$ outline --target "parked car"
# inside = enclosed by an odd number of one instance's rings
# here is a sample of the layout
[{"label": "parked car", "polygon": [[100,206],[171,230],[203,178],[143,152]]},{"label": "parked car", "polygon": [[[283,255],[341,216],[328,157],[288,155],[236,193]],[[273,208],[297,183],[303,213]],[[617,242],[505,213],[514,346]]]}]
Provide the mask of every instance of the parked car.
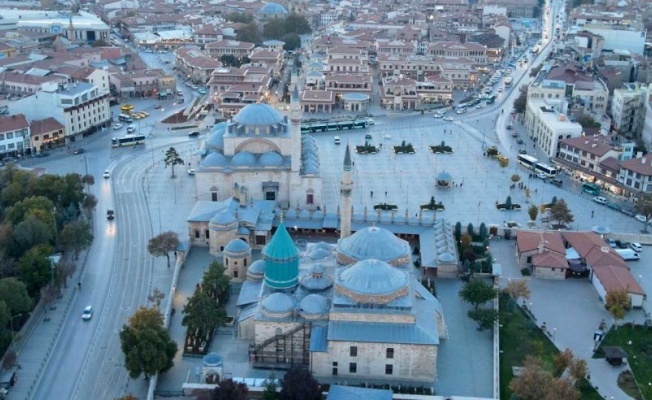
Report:
[{"label": "parked car", "polygon": [[628,216],[633,217],[637,214],[636,213],[634,210],[628,209],[624,209],[624,208],[620,210],[620,212]]},{"label": "parked car", "polygon": [[442,118],[443,118],[443,114],[438,113],[434,113],[433,116],[433,118],[437,119]]},{"label": "parked car", "polygon": [[609,202],[609,203],[606,204],[607,207],[617,211],[621,211],[621,207],[618,204]]},{"label": "parked car", "polygon": [[444,117],[443,120],[448,122],[452,122],[453,120],[453,118],[451,117]]},{"label": "parked car", "polygon": [[507,130],[512,130],[512,128],[513,128],[511,124],[508,124],[506,127]]},{"label": "parked car", "polygon": [[645,223],[647,220],[646,216],[640,214],[636,214],[634,218],[640,222],[641,222]]},{"label": "parked car", "polygon": [[366,135],[365,133],[365,139],[367,140],[371,140],[373,138],[371,134],[367,133]]},{"label": "parked car", "polygon": [[103,174],[103,178],[106,179],[110,178],[110,172],[109,170],[105,170]]},{"label": "parked car", "polygon": [[118,130],[122,128],[123,126],[124,125],[117,123],[119,124],[114,124],[113,127],[114,130]]},{"label": "parked car", "polygon": [[193,131],[188,134],[189,137],[198,137],[200,134],[200,132],[198,131]]},{"label": "parked car", "polygon": [[616,248],[618,247],[615,240],[611,238],[606,238],[605,240],[610,247],[615,249]]},{"label": "parked car", "polygon": [[113,209],[108,209],[107,212],[107,219],[109,220],[113,220],[115,217],[115,213]]},{"label": "parked car", "polygon": [[601,205],[605,205],[607,204],[607,200],[605,197],[599,196],[593,197],[593,201]]},{"label": "parked car", "polygon": [[630,248],[630,243],[619,241],[621,240],[616,239],[615,242],[618,248],[623,249]]},{"label": "parked car", "polygon": [[519,138],[516,142],[518,143],[516,144],[520,144],[519,145],[524,143],[524,142],[523,140]]},{"label": "parked car", "polygon": [[639,243],[630,243],[630,245],[629,245],[631,249],[637,252],[641,252],[642,250],[642,245]]},{"label": "parked car", "polygon": [[162,107],[161,104],[156,104],[154,107],[154,109],[160,109]]},{"label": "parked car", "polygon": [[526,154],[527,152],[525,148],[521,147],[519,150],[519,154]]},{"label": "parked car", "polygon": [[553,185],[559,187],[561,187],[563,185],[563,181],[562,181],[559,179],[550,179],[548,182]]},{"label": "parked car", "polygon": [[85,152],[84,148],[78,148],[73,151],[73,154],[81,154]]}]

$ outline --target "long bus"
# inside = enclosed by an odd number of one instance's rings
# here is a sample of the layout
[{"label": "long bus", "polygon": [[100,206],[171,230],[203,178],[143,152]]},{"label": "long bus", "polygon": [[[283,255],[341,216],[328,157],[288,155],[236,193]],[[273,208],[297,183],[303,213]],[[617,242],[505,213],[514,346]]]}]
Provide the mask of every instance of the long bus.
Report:
[{"label": "long bus", "polygon": [[584,183],[582,186],[582,191],[596,196],[599,195],[601,190],[599,186],[593,183]]},{"label": "long bus", "polygon": [[524,167],[528,169],[534,170],[538,162],[538,159],[529,155],[525,154],[519,154],[517,158],[518,163],[520,164]]},{"label": "long bus", "polygon": [[557,169],[555,167],[548,165],[544,163],[537,163],[535,167],[535,169],[538,173],[542,173],[544,174],[548,177],[555,177],[557,173]]},{"label": "long bus", "polygon": [[129,115],[125,114],[120,114],[118,117],[119,121],[128,123],[132,123],[133,122],[133,118]]},{"label": "long bus", "polygon": [[115,148],[140,145],[145,143],[145,139],[146,139],[145,135],[135,134],[137,135],[126,135],[122,137],[118,138],[116,137],[112,138],[112,147]]},{"label": "long bus", "polygon": [[321,122],[307,123],[301,125],[301,132],[303,133],[316,132],[320,131],[322,132],[336,130],[350,129],[367,128],[370,124],[370,120],[366,119],[360,119],[358,120],[332,121],[325,122]]}]

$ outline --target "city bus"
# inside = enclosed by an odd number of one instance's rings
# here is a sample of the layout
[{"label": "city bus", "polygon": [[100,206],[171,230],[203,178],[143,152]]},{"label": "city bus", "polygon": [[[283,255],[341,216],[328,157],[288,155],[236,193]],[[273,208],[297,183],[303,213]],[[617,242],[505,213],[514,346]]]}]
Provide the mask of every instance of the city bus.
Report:
[{"label": "city bus", "polygon": [[542,173],[544,174],[548,177],[555,177],[557,173],[557,169],[555,167],[548,165],[544,163],[537,163],[535,167],[535,169],[538,173]]},{"label": "city bus", "polygon": [[140,135],[136,135],[126,135],[120,138],[112,138],[112,147],[115,148],[140,145],[145,143],[146,136]]},{"label": "city bus", "polygon": [[582,191],[596,196],[599,195],[601,190],[599,186],[593,183],[584,183],[582,186]]},{"label": "city bus", "polygon": [[534,157],[530,156],[526,154],[519,154],[517,158],[518,163],[522,165],[524,167],[528,169],[534,170],[538,162],[538,160]]},{"label": "city bus", "polygon": [[133,118],[129,115],[125,114],[120,114],[118,117],[119,121],[128,123],[132,123],[133,122]]},{"label": "city bus", "polygon": [[305,133],[321,131],[341,130],[346,129],[351,129],[366,128],[372,124],[371,120],[365,119],[361,119],[357,120],[336,121],[326,122],[317,122],[305,124],[301,124],[301,132]]}]

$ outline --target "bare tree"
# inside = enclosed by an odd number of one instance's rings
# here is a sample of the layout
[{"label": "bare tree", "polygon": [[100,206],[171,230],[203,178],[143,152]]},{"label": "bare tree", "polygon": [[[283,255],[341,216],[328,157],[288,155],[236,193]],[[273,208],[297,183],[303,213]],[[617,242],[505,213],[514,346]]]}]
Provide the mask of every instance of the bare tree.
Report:
[{"label": "bare tree", "polygon": [[160,234],[150,239],[148,246],[148,250],[151,255],[155,257],[159,257],[164,256],[167,258],[167,263],[168,269],[170,266],[170,255],[169,253],[176,250],[180,243],[177,233],[171,231],[167,231]]},{"label": "bare tree", "polygon": [[157,308],[160,308],[160,304],[161,302],[165,297],[165,293],[164,293],[157,288],[154,288],[152,292],[148,297],[148,301],[156,305]]}]

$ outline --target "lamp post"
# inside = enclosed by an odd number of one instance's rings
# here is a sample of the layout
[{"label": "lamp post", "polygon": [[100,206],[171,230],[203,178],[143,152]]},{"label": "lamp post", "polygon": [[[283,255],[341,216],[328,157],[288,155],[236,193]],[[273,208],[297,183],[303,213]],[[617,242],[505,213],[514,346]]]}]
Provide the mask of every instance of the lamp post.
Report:
[{"label": "lamp post", "polygon": [[555,343],[556,339],[556,328],[553,328],[553,343]]},{"label": "lamp post", "polygon": [[24,314],[20,313],[10,318],[10,327],[12,335],[12,343],[15,349],[16,344],[15,343],[15,333],[13,327],[13,321],[14,319],[23,315]]}]

